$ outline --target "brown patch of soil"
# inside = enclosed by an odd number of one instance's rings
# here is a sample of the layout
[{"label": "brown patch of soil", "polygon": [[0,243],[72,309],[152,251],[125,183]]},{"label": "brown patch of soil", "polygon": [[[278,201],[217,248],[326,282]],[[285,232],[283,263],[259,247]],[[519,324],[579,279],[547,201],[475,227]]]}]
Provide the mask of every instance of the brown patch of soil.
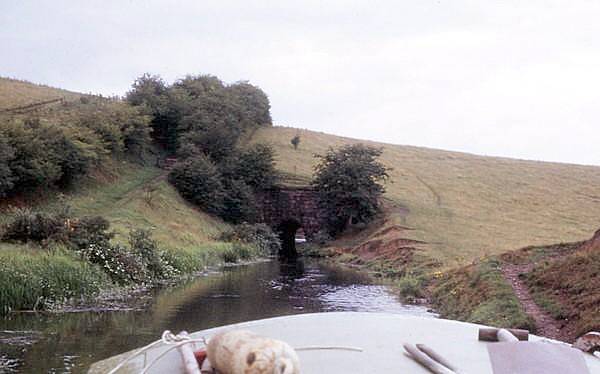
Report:
[{"label": "brown patch of soil", "polygon": [[414,247],[415,241],[408,239],[396,238],[388,241],[380,239],[376,239],[368,241],[358,246],[344,249],[343,252],[347,253],[351,253],[357,256],[363,261],[382,260],[388,261],[395,265],[404,265],[411,262],[414,253],[417,249]]}]

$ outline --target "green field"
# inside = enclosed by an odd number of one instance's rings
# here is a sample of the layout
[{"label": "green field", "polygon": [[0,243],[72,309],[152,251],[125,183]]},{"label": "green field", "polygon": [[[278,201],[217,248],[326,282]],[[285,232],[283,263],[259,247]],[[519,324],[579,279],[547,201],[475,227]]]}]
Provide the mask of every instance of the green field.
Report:
[{"label": "green field", "polygon": [[[538,245],[577,241],[588,238],[600,225],[600,167],[529,161],[482,156],[424,148],[360,141],[383,148],[383,162],[393,169],[385,196],[406,208],[390,211],[386,223],[407,226],[414,229],[403,233],[405,237],[426,242],[424,254],[440,261],[448,266],[470,262],[474,259],[530,245]],[[324,152],[329,148],[359,141],[322,133],[285,127],[259,129],[252,138],[252,142],[266,142],[273,145],[278,155],[277,167],[284,173],[294,175],[293,183],[310,180],[315,161],[314,154]],[[297,132],[302,137],[298,150],[293,149],[290,140]]]}]

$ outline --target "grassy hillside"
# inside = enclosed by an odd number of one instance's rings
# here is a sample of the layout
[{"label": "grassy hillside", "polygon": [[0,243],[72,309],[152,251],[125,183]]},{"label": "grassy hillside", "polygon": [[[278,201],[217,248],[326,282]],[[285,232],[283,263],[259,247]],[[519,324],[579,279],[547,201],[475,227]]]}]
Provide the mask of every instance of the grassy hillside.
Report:
[{"label": "grassy hillside", "polygon": [[23,106],[43,101],[62,98],[70,100],[83,96],[82,94],[55,88],[14,79],[0,77],[0,110]]},{"label": "grassy hillside", "polygon": [[[388,226],[406,226],[413,229],[402,233],[404,237],[425,242],[423,254],[439,260],[448,266],[468,262],[483,255],[497,254],[519,247],[583,240],[597,229],[600,222],[600,167],[583,166],[488,157],[416,147],[364,142],[384,148],[383,163],[393,168],[391,182],[387,187],[386,197],[405,209],[394,209],[384,223]],[[286,127],[261,128],[253,135],[252,142],[266,142],[273,145],[278,155],[278,168],[285,173],[294,175],[293,183],[309,180],[315,161],[313,154],[322,153],[328,148],[359,141],[326,134]],[[290,140],[298,132],[302,138],[298,150],[293,149]]]},{"label": "grassy hillside", "polygon": [[[227,225],[196,209],[181,199],[177,193],[166,181],[164,171],[157,168],[129,163],[108,158],[94,171],[79,183],[77,189],[54,197],[41,199],[39,209],[46,210],[56,209],[58,205],[67,203],[75,216],[92,215],[102,215],[110,221],[112,228],[117,234],[117,240],[125,242],[129,229],[142,228],[152,229],[155,238],[163,245],[168,247],[187,248],[206,244]],[[0,109],[11,108],[63,97],[68,100],[79,98],[82,94],[8,78],[0,78]],[[5,209],[4,213],[0,212],[0,223],[6,222],[9,218]],[[42,114],[56,116],[61,114],[44,112]],[[7,208],[5,201],[0,208]]]},{"label": "grassy hillside", "polygon": [[[151,229],[154,237],[163,247],[186,249],[205,245],[228,226],[221,221],[198,210],[184,201],[166,180],[164,170],[152,167],[140,167],[134,164],[114,162],[105,166],[107,171],[98,171],[84,181],[77,189],[38,203],[37,209],[51,211],[65,204],[70,207],[71,211],[75,216],[100,215],[110,220],[112,230],[116,232],[116,241],[126,242],[129,230],[136,228]],[[8,221],[9,213],[5,211],[0,221]]]}]

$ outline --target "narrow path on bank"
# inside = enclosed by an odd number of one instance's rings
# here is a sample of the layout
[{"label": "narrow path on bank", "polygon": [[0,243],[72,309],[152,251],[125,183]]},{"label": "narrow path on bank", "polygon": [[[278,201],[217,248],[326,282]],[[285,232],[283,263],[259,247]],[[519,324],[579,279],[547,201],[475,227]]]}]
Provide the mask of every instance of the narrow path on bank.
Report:
[{"label": "narrow path on bank", "polygon": [[518,265],[510,264],[503,264],[502,271],[505,278],[511,285],[517,297],[527,314],[534,319],[537,329],[537,335],[559,340],[564,340],[561,331],[559,323],[550,315],[541,308],[534,300],[526,284],[521,279],[518,275],[529,273],[533,268],[533,264]]}]

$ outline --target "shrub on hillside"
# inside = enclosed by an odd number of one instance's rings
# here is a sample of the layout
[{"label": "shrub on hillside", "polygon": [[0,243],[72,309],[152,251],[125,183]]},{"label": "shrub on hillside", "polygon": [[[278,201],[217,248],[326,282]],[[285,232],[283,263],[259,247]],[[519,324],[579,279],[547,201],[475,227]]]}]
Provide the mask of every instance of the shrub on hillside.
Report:
[{"label": "shrub on hillside", "polygon": [[132,252],[140,257],[146,270],[153,279],[163,279],[177,274],[178,272],[169,262],[169,254],[161,250],[160,249],[157,242],[152,239],[150,230],[136,229],[130,232],[129,239],[130,248]]},{"label": "shrub on hillside", "polygon": [[91,217],[83,217],[80,219],[70,221],[70,229],[68,238],[70,246],[76,249],[81,249],[86,248],[93,244],[100,246],[105,246],[109,244],[111,239],[114,237],[114,233],[109,231],[110,223],[104,218],[100,216],[93,216]]},{"label": "shrub on hillside", "polygon": [[13,188],[16,177],[14,176],[10,167],[10,162],[14,159],[15,155],[15,150],[10,145],[7,138],[0,129],[0,198],[5,196]]},{"label": "shrub on hillside", "polygon": [[16,115],[0,119],[0,195],[34,191],[41,187],[65,187],[70,185],[109,155],[128,155],[141,156],[149,145],[150,117],[142,113],[141,109],[119,101],[91,97],[87,97],[85,101],[70,102],[39,112]]},{"label": "shrub on hillside", "polygon": [[256,213],[258,209],[256,199],[252,190],[249,186],[239,179],[223,180],[224,189],[223,192],[223,206],[220,215],[225,221],[237,224],[247,221],[253,222],[256,218]]},{"label": "shrub on hillside", "polygon": [[366,222],[370,221],[380,209],[379,199],[385,190],[382,183],[388,179],[388,168],[378,160],[382,153],[381,149],[361,144],[350,144],[335,150],[330,148],[325,155],[317,155],[319,162],[315,168],[315,174],[312,184],[318,192],[320,205],[327,211],[330,232],[334,234],[342,231],[350,224]]},{"label": "shrub on hillside", "polygon": [[118,244],[114,245],[110,244],[105,245],[91,244],[87,247],[80,249],[79,252],[83,258],[92,263],[100,266],[110,277],[113,281],[121,285],[129,283],[139,283],[149,280],[142,258],[140,256],[133,253],[127,248]]},{"label": "shrub on hillside", "polygon": [[272,147],[267,144],[256,144],[231,154],[229,158],[219,165],[222,172],[225,177],[239,179],[256,191],[272,188],[279,179],[279,175],[275,167],[275,153]]},{"label": "shrub on hillside", "polygon": [[205,156],[200,155],[176,163],[169,174],[169,181],[179,192],[184,198],[197,205],[208,212],[215,214],[221,214],[223,207],[223,187],[221,181],[221,175],[213,162]]},{"label": "shrub on hillside", "polygon": [[35,242],[39,244],[44,244],[51,240],[63,240],[66,234],[66,217],[62,212],[56,215],[40,212],[36,212],[26,208],[16,210],[12,221],[5,225],[0,236],[0,240],[4,241],[29,242]]},{"label": "shrub on hillside", "polygon": [[296,134],[290,141],[290,142],[296,151],[297,150],[299,145],[301,141],[300,135],[298,134]]},{"label": "shrub on hillside", "polygon": [[234,242],[238,242],[255,245],[261,254],[278,254],[281,248],[281,241],[271,228],[265,224],[253,224],[244,223],[234,226],[232,229],[225,231],[221,234],[219,239],[223,241]]}]

